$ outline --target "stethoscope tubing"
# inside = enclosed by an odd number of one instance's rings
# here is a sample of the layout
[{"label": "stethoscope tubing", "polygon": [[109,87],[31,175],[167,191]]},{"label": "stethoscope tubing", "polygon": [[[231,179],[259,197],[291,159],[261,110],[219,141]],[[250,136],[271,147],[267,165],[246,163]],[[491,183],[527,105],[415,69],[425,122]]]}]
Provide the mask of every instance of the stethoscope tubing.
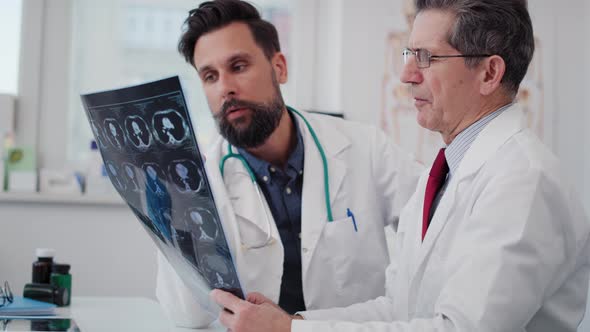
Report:
[{"label": "stethoscope tubing", "polygon": [[[325,152],[313,128],[306,118],[299,112],[292,108],[287,106],[287,110],[297,115],[303,120],[313,139],[322,160],[324,181],[324,189],[325,203],[327,214],[328,223],[334,221],[330,201],[329,178],[328,164]],[[228,153],[220,160],[220,171],[223,178],[224,172],[224,167],[227,160],[231,158],[236,158],[241,161],[241,162],[246,169],[253,183],[256,187],[261,200],[262,202],[262,197],[258,188],[255,175],[244,158],[240,154],[233,152],[232,146],[228,142]]]}]

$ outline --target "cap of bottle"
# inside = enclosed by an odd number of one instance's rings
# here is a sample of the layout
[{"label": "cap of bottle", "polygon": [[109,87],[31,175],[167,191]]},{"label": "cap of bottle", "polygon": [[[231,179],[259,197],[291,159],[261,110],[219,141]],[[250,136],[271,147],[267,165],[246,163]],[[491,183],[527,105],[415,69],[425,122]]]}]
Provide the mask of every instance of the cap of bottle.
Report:
[{"label": "cap of bottle", "polygon": [[68,264],[55,264],[55,262],[52,266],[52,273],[63,274],[68,274],[70,269],[70,265]]},{"label": "cap of bottle", "polygon": [[36,251],[36,257],[41,258],[53,258],[55,255],[55,251],[54,249],[46,248],[37,248]]},{"label": "cap of bottle", "polygon": [[90,149],[93,150],[98,150],[98,146],[96,141],[94,140],[92,140],[90,145]]}]

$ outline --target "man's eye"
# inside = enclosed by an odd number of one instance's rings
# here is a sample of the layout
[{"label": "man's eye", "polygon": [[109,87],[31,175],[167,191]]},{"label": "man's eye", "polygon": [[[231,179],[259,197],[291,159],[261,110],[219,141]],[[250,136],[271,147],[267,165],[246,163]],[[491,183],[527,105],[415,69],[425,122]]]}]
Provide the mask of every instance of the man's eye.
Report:
[{"label": "man's eye", "polygon": [[203,79],[204,82],[213,82],[215,78],[215,75],[212,74],[208,74],[204,76]]},{"label": "man's eye", "polygon": [[234,71],[239,72],[243,71],[246,68],[246,64],[240,63],[233,66]]}]

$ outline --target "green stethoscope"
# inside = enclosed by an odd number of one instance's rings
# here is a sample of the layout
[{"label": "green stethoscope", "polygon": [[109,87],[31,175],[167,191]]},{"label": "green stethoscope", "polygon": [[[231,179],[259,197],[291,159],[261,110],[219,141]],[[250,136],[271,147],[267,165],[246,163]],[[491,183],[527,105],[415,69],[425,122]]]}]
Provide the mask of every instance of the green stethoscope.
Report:
[{"label": "green stethoscope", "polygon": [[[241,162],[247,171],[250,178],[256,190],[262,209],[264,210],[267,221],[267,237],[263,244],[248,246],[251,249],[256,249],[264,247],[272,241],[271,233],[272,229],[271,219],[263,204],[262,194],[261,194],[260,189],[256,182],[256,177],[243,156],[238,153],[233,152],[232,146],[228,142],[228,153],[220,160],[220,171],[223,178],[224,172],[224,167],[227,160],[232,158],[236,158],[241,161]],[[320,155],[322,160],[324,177],[324,186],[325,202],[328,222],[333,222],[333,217],[330,202],[329,180],[328,165],[324,150],[315,132],[305,117],[299,112],[292,108],[287,106],[287,110],[297,115],[303,120],[313,139]]]}]

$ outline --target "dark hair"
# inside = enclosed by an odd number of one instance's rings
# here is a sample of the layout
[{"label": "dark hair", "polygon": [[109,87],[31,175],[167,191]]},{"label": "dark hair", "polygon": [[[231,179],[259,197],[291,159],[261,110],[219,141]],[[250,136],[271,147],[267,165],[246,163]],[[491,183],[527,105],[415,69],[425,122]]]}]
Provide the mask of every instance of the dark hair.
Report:
[{"label": "dark hair", "polygon": [[184,57],[186,61],[194,66],[194,49],[197,42],[200,37],[205,34],[224,27],[234,22],[242,22],[247,24],[257,45],[261,47],[266,57],[270,60],[275,53],[280,51],[280,45],[276,28],[270,23],[262,19],[257,9],[248,2],[239,0],[215,0],[204,2],[197,8],[190,11],[188,17],[184,23],[184,30],[178,45],[178,50]]},{"label": "dark hair", "polygon": [[[533,56],[535,45],[532,25],[527,6],[527,0],[416,0],[417,13],[432,9],[452,12],[456,17],[456,21],[448,36],[448,43],[463,54],[492,54],[501,56],[506,64],[506,70],[502,82],[507,91],[516,94],[520,84],[526,73]],[[467,66],[473,67],[481,62],[482,58],[464,58]]]}]

